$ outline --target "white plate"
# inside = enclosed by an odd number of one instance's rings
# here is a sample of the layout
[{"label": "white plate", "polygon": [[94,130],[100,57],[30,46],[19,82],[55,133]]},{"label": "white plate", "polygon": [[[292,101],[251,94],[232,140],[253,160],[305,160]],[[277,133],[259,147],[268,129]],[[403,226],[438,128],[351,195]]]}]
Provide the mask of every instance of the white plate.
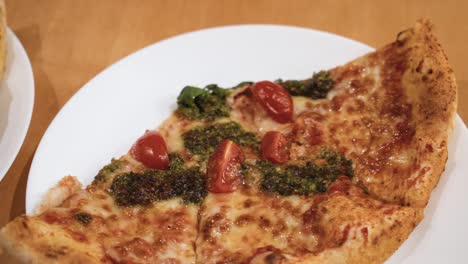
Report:
[{"label": "white plate", "polygon": [[27,132],[30,122],[34,101],[34,80],[31,65],[27,55],[21,43],[11,30],[7,27],[7,43],[6,50],[7,54],[6,63],[6,71],[3,79],[0,83],[0,181],[10,167],[19,151]]},{"label": "white plate", "polygon": [[[175,108],[176,95],[187,84],[203,86],[215,82],[223,86],[233,86],[241,81],[283,78],[306,78],[313,72],[344,63],[373,49],[365,45],[339,36],[313,30],[284,26],[246,25],[216,28],[189,33],[157,43],[135,53],[113,65],[89,82],[69,100],[50,125],[39,146],[32,164],[28,181],[26,204],[27,213],[31,213],[38,204],[43,194],[65,175],[76,175],[85,184],[90,183],[99,169],[114,157],[124,154],[145,129],[157,127]],[[468,193],[464,190],[468,184],[468,178],[462,174],[468,171],[467,163],[460,160],[468,154],[468,142],[466,128],[458,118],[450,147],[450,159],[440,185],[435,191],[426,213],[426,217],[409,239],[390,261],[394,263],[404,262],[431,261],[441,258],[445,261],[461,259],[468,260],[467,251],[462,250],[468,243],[468,214],[467,209]]]}]

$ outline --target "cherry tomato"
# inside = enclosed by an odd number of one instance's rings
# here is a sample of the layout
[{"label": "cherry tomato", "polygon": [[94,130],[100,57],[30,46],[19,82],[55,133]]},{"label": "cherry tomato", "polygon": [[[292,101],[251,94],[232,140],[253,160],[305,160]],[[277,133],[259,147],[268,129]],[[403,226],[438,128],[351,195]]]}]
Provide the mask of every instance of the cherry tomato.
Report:
[{"label": "cherry tomato", "polygon": [[293,118],[293,103],[292,98],[288,92],[281,86],[275,83],[268,81],[262,81],[256,83],[249,88],[253,94],[255,99],[267,112],[274,120],[280,123],[284,123],[291,122]]},{"label": "cherry tomato", "polygon": [[268,131],[263,137],[261,146],[263,158],[268,160],[276,164],[281,164],[285,163],[288,159],[288,152],[287,145],[288,143],[286,137],[282,133],[275,131]]},{"label": "cherry tomato", "polygon": [[234,191],[241,182],[241,178],[240,165],[245,159],[242,149],[232,141],[228,140],[223,140],[210,158],[208,163],[207,174],[207,183],[209,191],[215,193],[225,193]]},{"label": "cherry tomato", "polygon": [[148,131],[137,140],[130,150],[130,155],[142,163],[147,167],[152,169],[167,170],[169,167],[169,160],[167,147],[165,142],[162,136],[158,132],[154,131]]}]

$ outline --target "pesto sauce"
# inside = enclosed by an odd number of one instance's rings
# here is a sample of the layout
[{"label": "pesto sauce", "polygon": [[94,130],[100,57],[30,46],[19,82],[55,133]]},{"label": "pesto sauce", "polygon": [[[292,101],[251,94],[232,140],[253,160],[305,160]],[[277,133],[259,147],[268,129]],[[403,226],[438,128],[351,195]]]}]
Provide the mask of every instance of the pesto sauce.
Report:
[{"label": "pesto sauce", "polygon": [[268,161],[264,160],[260,160],[256,162],[256,168],[260,171],[263,176],[260,182],[260,189],[265,192],[274,193],[285,196],[294,195],[306,195],[326,192],[329,186],[335,181],[338,176],[343,175],[353,177],[352,161],[347,159],[342,155],[336,152],[325,149],[314,159],[305,162],[301,165],[275,165]]},{"label": "pesto sauce", "polygon": [[177,197],[181,197],[186,204],[192,203],[199,204],[207,194],[205,179],[204,175],[200,171],[198,167],[186,168],[183,161],[177,154],[170,153],[170,165],[167,171],[149,169],[141,173],[130,172],[121,174],[115,177],[109,190],[116,202],[120,206],[125,206],[148,205],[155,201],[162,200],[166,200]]},{"label": "pesto sauce", "polygon": [[108,175],[115,172],[123,166],[123,165],[127,162],[122,160],[116,159],[112,159],[111,162],[102,168],[95,177],[92,183],[94,185],[101,183],[104,183],[106,180]]},{"label": "pesto sauce", "polygon": [[220,88],[215,84],[211,84],[202,89],[194,86],[187,86],[182,90],[177,99],[178,109],[177,107],[176,113],[185,118],[190,119],[207,120],[212,121],[218,118],[229,116],[229,108],[226,103],[226,99],[229,93],[227,89]]},{"label": "pesto sauce", "polygon": [[334,82],[329,72],[327,71],[321,71],[316,73],[309,79],[298,81],[300,80],[290,80],[282,81],[282,79],[275,81],[288,91],[291,95],[296,96],[303,96],[308,97],[314,99],[321,99],[326,98],[328,92],[333,88]]},{"label": "pesto sauce", "polygon": [[259,141],[255,134],[244,130],[237,122],[230,122],[213,124],[208,126],[202,126],[196,127],[186,132],[182,136],[184,145],[189,151],[195,155],[201,155],[202,158],[207,158],[213,153],[215,149],[225,138],[233,141],[237,144],[244,147],[249,147],[254,150],[259,150]]}]

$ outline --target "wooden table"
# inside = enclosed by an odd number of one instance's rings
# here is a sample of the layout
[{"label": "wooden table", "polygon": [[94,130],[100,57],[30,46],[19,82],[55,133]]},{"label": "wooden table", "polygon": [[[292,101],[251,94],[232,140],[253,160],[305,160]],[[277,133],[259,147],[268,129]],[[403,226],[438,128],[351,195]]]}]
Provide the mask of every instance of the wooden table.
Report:
[{"label": "wooden table", "polygon": [[25,47],[33,65],[36,87],[35,105],[31,124],[25,141],[15,161],[0,185],[0,227],[24,211],[26,183],[32,159],[41,137],[56,114],[69,98],[87,81],[111,64],[128,54],[157,41],[179,34],[197,29],[234,24],[259,23],[282,24],[313,28],[336,33],[377,47],[393,40],[397,32],[412,25],[418,17],[428,17],[435,23],[438,35],[458,78],[459,92],[459,113],[466,122],[468,118],[468,107],[462,103],[468,102],[468,53],[467,48],[468,36],[467,1],[430,1],[426,0],[412,1],[376,1],[372,0],[358,1],[324,1],[292,0],[276,1],[246,0],[215,0],[209,1],[183,0],[41,0],[7,0],[8,22]]}]

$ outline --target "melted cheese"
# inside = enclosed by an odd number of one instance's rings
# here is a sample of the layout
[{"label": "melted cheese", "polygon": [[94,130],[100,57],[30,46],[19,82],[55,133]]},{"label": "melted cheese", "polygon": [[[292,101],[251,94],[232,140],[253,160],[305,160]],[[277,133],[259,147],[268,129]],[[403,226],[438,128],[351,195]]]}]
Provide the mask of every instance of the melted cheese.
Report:
[{"label": "melted cheese", "polygon": [[[76,241],[86,243],[92,242],[102,245],[101,253],[102,257],[118,262],[147,263],[195,263],[195,256],[194,245],[196,237],[197,217],[198,205],[185,205],[182,200],[178,198],[154,203],[148,207],[120,207],[116,205],[114,200],[107,189],[115,176],[124,172],[141,170],[141,165],[129,156],[124,156],[120,160],[125,162],[117,170],[106,175],[106,181],[97,185],[90,185],[84,190],[77,191],[66,200],[58,207],[44,211],[37,217],[50,224],[61,225]],[[76,213],[85,213],[90,215],[92,219],[89,224],[84,225],[74,218]]]},{"label": "melted cheese", "polygon": [[203,122],[190,120],[191,121],[181,119],[177,115],[173,114],[160,126],[158,130],[161,134],[165,140],[168,150],[168,152],[180,152],[184,150],[184,143],[182,139],[182,134],[187,131],[196,126],[201,124]]},{"label": "melted cheese", "polygon": [[199,263],[217,263],[232,260],[238,263],[245,261],[254,256],[257,249],[270,246],[287,253],[294,253],[298,250],[314,250],[317,245],[317,237],[309,234],[302,235],[302,214],[310,207],[311,198],[294,196],[288,197],[277,197],[266,195],[253,189],[244,189],[232,193],[222,194],[209,194],[204,203],[199,213],[200,217],[199,233],[197,240],[197,254]]}]

